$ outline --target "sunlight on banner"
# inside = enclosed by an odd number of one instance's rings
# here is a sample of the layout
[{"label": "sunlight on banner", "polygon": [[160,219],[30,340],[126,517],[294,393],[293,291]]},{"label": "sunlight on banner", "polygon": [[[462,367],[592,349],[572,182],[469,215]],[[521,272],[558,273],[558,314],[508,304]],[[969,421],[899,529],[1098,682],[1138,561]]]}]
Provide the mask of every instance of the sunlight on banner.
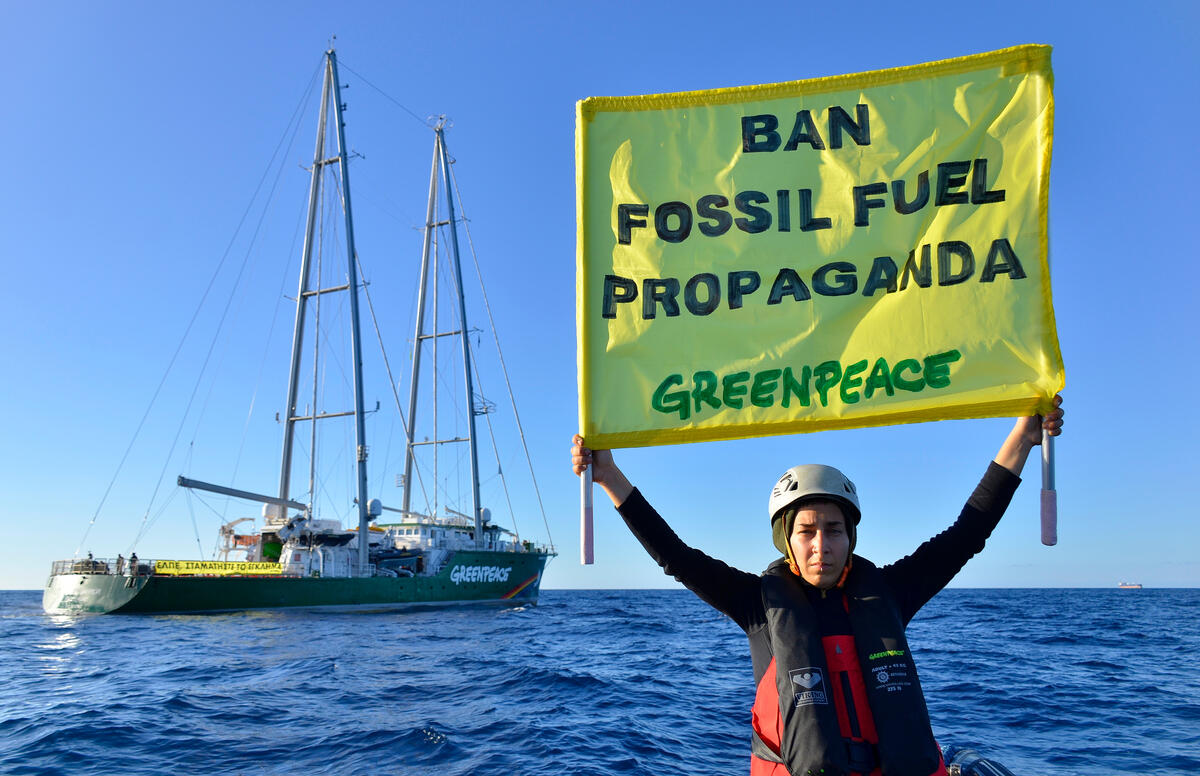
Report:
[{"label": "sunlight on banner", "polygon": [[1065,381],[1049,289],[1047,215],[1053,105],[1049,47],[1032,45],[906,68],[771,85],[634,97],[589,98],[577,104],[577,290],[580,426],[591,447],[620,447],[734,438],[953,418],[1026,415],[1045,408]]}]

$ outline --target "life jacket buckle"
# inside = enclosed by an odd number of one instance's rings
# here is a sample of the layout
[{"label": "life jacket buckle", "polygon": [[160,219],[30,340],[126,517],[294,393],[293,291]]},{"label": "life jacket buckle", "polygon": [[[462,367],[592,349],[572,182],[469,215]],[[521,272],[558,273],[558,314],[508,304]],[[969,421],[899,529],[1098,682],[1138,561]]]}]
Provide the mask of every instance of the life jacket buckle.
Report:
[{"label": "life jacket buckle", "polygon": [[879,767],[880,763],[877,745],[866,742],[846,739],[845,742],[850,772],[868,775]]}]

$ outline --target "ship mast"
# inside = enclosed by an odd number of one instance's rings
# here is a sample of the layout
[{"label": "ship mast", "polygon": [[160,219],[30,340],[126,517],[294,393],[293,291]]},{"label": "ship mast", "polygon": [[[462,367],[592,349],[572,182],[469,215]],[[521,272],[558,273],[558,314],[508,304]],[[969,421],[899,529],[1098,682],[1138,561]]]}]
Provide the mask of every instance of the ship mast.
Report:
[{"label": "ship mast", "polygon": [[[445,141],[443,119],[435,128],[435,144],[425,228],[415,333],[413,342],[412,375],[410,386],[406,455],[404,477],[403,512],[408,514],[411,506],[411,486],[416,445],[467,441],[469,449],[475,547],[483,546],[482,515],[480,498],[476,422],[477,411],[475,406],[473,381],[454,203],[450,184],[449,157]],[[466,439],[434,439],[419,443],[414,441],[422,345],[423,341],[454,335],[460,336],[463,358],[463,375],[467,408],[468,434]],[[425,319],[426,289],[430,275],[429,269],[433,231],[442,224],[448,226],[449,242],[448,251],[455,276],[459,319],[459,331],[439,332],[436,318],[432,323],[432,332],[427,332]],[[437,222],[437,207],[439,171],[446,204],[447,221]],[[439,382],[435,374],[434,391]]]},{"label": "ship mast", "polygon": [[[352,413],[336,413],[317,415],[315,405],[311,417],[299,417],[297,411],[305,324],[308,300],[320,294],[344,290],[349,292],[351,327],[356,453],[357,503],[359,518],[358,565],[361,574],[367,569],[369,519],[367,493],[365,422],[364,418],[361,337],[359,321],[357,264],[354,243],[348,164],[336,55],[334,49],[326,51],[325,73],[311,181],[297,301],[280,476],[279,500],[289,500],[292,460],[296,423],[346,415]],[[326,165],[337,165],[341,184],[341,199],[345,222],[347,264],[346,285],[328,289],[314,288],[311,269],[323,172]],[[326,133],[331,97],[336,132],[337,156],[325,157]],[[311,500],[308,512],[312,512]]]}]

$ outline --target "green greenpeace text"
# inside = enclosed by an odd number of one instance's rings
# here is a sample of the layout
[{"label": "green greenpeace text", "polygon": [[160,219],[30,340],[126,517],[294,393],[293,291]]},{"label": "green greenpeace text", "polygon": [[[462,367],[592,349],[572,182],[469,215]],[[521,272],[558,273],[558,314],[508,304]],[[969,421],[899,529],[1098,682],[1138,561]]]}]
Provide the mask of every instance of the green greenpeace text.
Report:
[{"label": "green greenpeace text", "polygon": [[742,371],[720,375],[708,370],[695,371],[687,382],[681,374],[670,374],[660,382],[651,399],[651,406],[657,412],[677,415],[681,421],[710,410],[781,407],[788,408],[795,402],[802,407],[808,407],[815,401],[825,408],[834,400],[847,405],[871,400],[882,395],[893,396],[899,391],[916,393],[951,386],[950,365],[962,358],[959,350],[951,350],[919,358],[903,358],[890,365],[886,358],[864,359],[848,364],[832,359],[816,365],[765,369],[757,372]]}]

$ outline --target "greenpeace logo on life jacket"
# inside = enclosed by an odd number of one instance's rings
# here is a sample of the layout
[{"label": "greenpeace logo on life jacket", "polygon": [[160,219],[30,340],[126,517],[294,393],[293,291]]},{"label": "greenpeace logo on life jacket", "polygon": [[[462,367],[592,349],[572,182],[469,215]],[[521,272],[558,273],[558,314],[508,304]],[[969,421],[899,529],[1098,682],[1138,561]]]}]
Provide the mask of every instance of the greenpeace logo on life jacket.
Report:
[{"label": "greenpeace logo on life jacket", "polygon": [[511,571],[511,567],[483,566],[467,566],[455,565],[451,571],[450,576],[451,581],[457,585],[464,582],[507,582]]},{"label": "greenpeace logo on life jacket", "polygon": [[795,708],[811,705],[826,705],[828,701],[824,686],[822,669],[816,666],[788,671],[795,695]]}]

